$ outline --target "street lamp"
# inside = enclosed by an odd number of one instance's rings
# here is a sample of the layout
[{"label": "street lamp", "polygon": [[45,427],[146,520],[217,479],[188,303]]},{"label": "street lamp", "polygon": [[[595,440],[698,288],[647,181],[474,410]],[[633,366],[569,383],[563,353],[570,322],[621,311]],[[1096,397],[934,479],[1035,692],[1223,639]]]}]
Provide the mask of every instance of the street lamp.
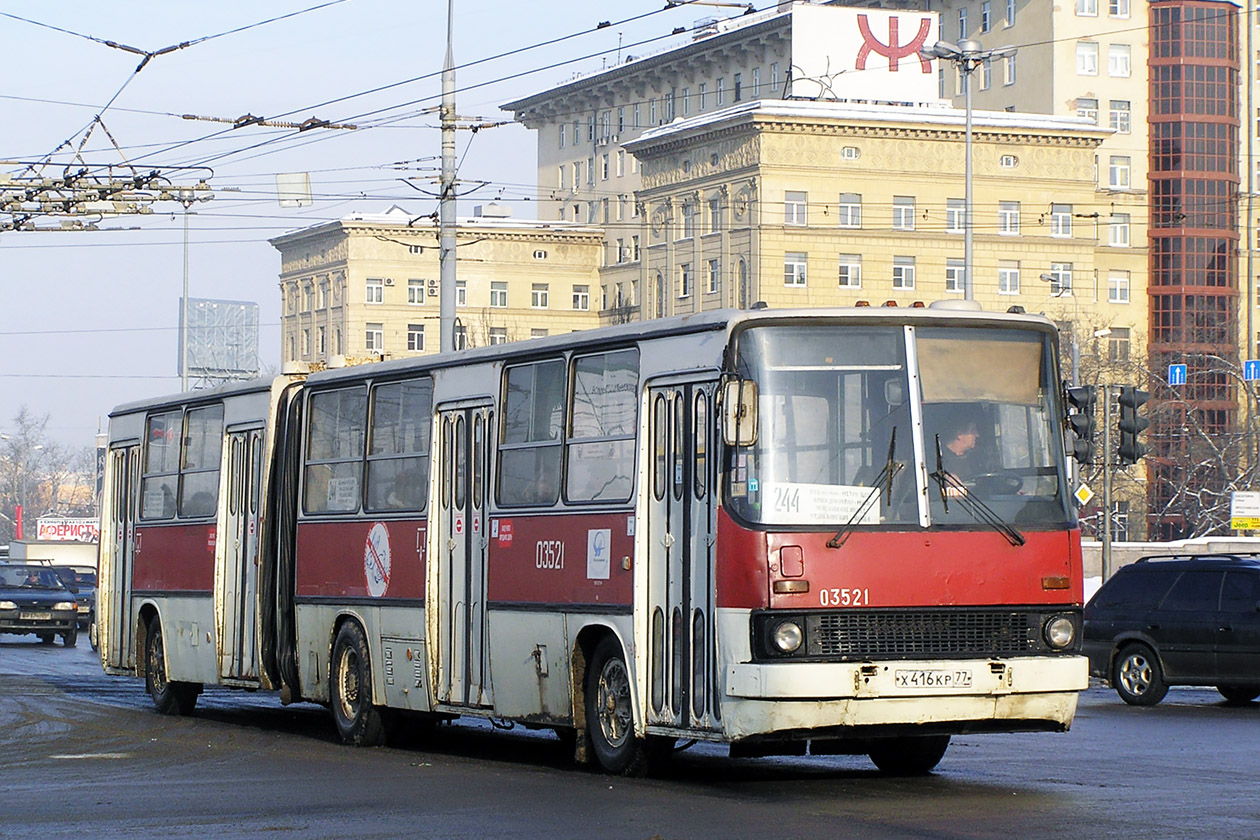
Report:
[{"label": "street lamp", "polygon": [[181,391],[187,391],[189,363],[188,357],[189,275],[189,220],[190,208],[199,201],[208,201],[214,197],[206,181],[202,181],[192,188],[180,188],[174,192],[172,197],[184,207],[183,230],[183,288],[180,348],[181,352]]},{"label": "street lamp", "polygon": [[1017,50],[1012,46],[985,50],[976,40],[966,39],[956,44],[939,40],[929,49],[921,51],[922,56],[929,59],[938,58],[955,64],[962,73],[965,96],[965,177],[964,220],[964,299],[974,300],[973,181],[973,143],[971,77],[976,68],[992,58],[1013,56]]}]

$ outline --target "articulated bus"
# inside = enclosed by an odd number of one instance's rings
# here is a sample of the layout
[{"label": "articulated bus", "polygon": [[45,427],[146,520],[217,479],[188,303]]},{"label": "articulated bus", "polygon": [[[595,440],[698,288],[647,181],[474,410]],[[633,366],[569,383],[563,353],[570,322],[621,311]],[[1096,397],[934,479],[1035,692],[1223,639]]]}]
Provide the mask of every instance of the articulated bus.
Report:
[{"label": "articulated bus", "polygon": [[276,691],[282,701],[326,704],[345,743],[379,745],[392,728],[476,716],[554,730],[585,760],[613,773],[641,774],[680,742],[725,742],[732,756],[866,754],[886,773],[924,773],[937,765],[955,733],[1067,730],[1088,675],[1080,649],[1082,575],[1079,530],[1070,496],[1055,326],[1041,318],[955,306],[724,311],[234,385],[119,406],[112,414],[101,535],[101,659],[107,673],[143,677],[159,712],[187,715],[205,684]]}]

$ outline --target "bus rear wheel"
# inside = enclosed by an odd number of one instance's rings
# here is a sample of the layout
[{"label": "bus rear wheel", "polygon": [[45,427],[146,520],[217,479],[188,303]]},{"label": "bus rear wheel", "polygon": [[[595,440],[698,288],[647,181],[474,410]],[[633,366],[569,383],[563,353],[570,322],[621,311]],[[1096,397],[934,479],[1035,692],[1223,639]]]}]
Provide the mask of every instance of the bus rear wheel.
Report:
[{"label": "bus rear wheel", "polygon": [[950,742],[950,735],[937,735],[894,738],[879,742],[869,750],[868,755],[878,768],[886,774],[901,776],[912,776],[925,775],[934,769],[943,757]]},{"label": "bus rear wheel", "polygon": [[621,648],[615,637],[604,638],[597,646],[586,675],[585,697],[587,726],[593,751],[600,766],[609,773],[631,776],[644,776],[648,769],[649,753],[643,740],[636,737],[634,732],[630,677]]},{"label": "bus rear wheel", "polygon": [[331,673],[331,704],[336,728],[343,743],[355,746],[379,746],[385,742],[385,723],[381,708],[372,704],[372,682],[367,642],[364,633],[357,623],[350,621],[341,626],[334,643]]},{"label": "bus rear wheel", "polygon": [[159,713],[169,715],[184,716],[192,713],[201,688],[198,684],[169,680],[165,659],[162,631],[159,619],[154,618],[150,623],[146,637],[145,667],[146,687]]}]

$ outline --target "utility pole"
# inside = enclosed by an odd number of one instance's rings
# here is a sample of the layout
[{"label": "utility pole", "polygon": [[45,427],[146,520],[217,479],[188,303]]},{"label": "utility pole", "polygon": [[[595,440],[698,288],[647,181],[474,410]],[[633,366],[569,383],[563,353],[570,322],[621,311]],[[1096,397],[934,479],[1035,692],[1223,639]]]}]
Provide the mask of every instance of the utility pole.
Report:
[{"label": "utility pole", "polygon": [[1112,385],[1100,385],[1103,407],[1103,524],[1102,547],[1102,582],[1109,580],[1111,576],[1112,505],[1112,490],[1113,470],[1110,435],[1111,423],[1111,407]]},{"label": "utility pole", "polygon": [[441,173],[439,215],[440,298],[439,352],[455,350],[456,282],[456,212],[455,189],[456,162],[455,153],[456,122],[455,103],[455,76],[453,54],[453,18],[454,0],[448,0],[447,44],[442,74],[442,94],[440,110],[441,140]]}]

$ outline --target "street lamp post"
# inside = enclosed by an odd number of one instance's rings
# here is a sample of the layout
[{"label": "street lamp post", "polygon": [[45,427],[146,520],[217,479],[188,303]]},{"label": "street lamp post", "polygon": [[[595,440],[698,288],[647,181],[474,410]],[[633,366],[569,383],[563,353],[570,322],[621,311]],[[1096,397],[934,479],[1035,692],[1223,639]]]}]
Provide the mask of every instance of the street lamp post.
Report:
[{"label": "street lamp post", "polygon": [[975,69],[992,58],[1014,56],[1015,47],[1004,47],[985,50],[976,40],[964,39],[957,44],[939,40],[929,49],[921,51],[923,56],[930,59],[937,58],[949,61],[958,67],[963,77],[965,108],[965,169],[964,226],[964,299],[974,300],[974,235],[973,212],[973,121],[971,76]]},{"label": "street lamp post", "polygon": [[188,352],[189,288],[189,218],[191,207],[199,201],[207,201],[214,198],[206,183],[203,181],[193,188],[181,188],[175,192],[174,197],[184,208],[183,221],[183,280],[181,306],[180,357],[181,391],[187,391],[189,366]]}]

